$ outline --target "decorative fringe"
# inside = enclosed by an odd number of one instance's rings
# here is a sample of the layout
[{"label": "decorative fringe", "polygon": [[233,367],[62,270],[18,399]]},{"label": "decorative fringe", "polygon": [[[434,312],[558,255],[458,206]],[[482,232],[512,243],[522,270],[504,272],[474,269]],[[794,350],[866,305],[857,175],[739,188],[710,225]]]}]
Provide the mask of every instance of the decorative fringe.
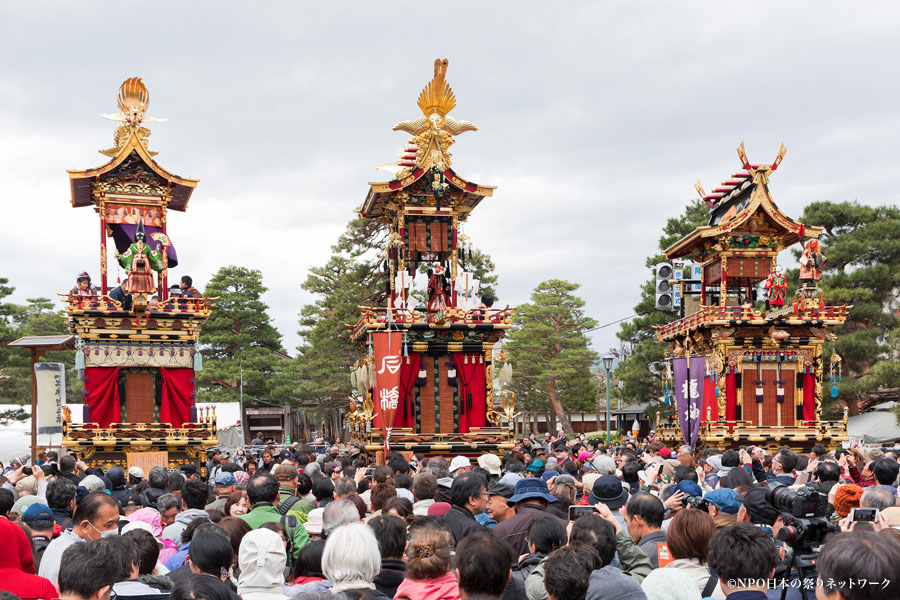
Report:
[{"label": "decorative fringe", "polygon": [[448,362],[447,379],[447,383],[452,386],[457,384],[457,375],[456,364],[452,361]]}]

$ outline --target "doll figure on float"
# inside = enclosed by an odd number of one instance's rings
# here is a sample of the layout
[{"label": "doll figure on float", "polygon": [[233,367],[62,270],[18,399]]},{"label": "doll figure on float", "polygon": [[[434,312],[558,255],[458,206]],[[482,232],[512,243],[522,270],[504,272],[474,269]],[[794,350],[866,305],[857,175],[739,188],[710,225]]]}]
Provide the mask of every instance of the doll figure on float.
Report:
[{"label": "doll figure on float", "polygon": [[778,264],[770,274],[769,274],[764,286],[767,291],[767,310],[773,307],[779,308],[783,306],[788,286],[784,272],[784,267]]},{"label": "doll figure on float", "polygon": [[822,276],[822,272],[827,261],[825,257],[821,252],[820,242],[816,239],[811,239],[806,242],[800,258],[800,272],[799,276],[800,282],[800,292],[802,297],[808,299],[815,297],[817,292],[817,285]]}]

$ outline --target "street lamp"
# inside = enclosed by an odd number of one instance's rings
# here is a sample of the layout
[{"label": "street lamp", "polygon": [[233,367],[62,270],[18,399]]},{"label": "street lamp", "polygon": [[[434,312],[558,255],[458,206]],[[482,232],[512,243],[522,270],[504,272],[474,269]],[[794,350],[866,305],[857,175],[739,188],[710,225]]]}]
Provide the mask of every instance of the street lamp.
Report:
[{"label": "street lamp", "polygon": [[606,372],[606,440],[607,446],[611,443],[610,431],[610,372],[613,365],[614,357],[611,355],[606,355],[602,357],[603,366]]}]

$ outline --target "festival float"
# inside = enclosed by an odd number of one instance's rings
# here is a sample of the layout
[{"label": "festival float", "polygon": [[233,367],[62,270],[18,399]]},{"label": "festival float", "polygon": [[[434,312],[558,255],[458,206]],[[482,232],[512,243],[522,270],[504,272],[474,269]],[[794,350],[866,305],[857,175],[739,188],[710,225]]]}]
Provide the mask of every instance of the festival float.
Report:
[{"label": "festival float", "polygon": [[[677,417],[657,424],[657,438],[666,443],[724,449],[741,445],[806,449],[814,445],[835,446],[847,440],[847,411],[838,423],[822,420],[824,373],[828,369],[833,396],[840,376],[840,358],[835,351],[824,365],[823,352],[835,336],[827,330],[844,324],[851,305],[830,306],[818,286],[826,259],[821,253],[818,237],[823,229],[796,222],[779,210],[769,191],[769,179],[786,155],[783,143],[773,164],[749,164],[742,142],[738,149],[742,169],[707,194],[698,181],[695,187],[710,209],[709,224],[699,227],[664,251],[667,259],[691,261],[700,266],[699,303],[696,311],[657,329],[658,338],[668,345],[662,387],[666,403],[674,400]],[[790,298],[784,268],[777,263],[779,253],[797,244],[802,246],[797,292]],[[762,282],[767,295],[766,308],[758,311],[753,302],[754,290]]]},{"label": "festival float", "polygon": [[400,150],[400,161],[378,167],[394,175],[390,181],[372,183],[359,213],[362,218],[375,219],[391,232],[383,255],[388,283],[386,306],[361,306],[362,318],[349,329],[353,340],[367,348],[366,358],[355,364],[350,381],[355,390],[346,419],[353,440],[380,459],[387,450],[434,454],[476,454],[513,448],[510,425],[515,415],[515,399],[506,395],[495,404],[493,381],[496,372],[501,382],[509,379],[512,370],[505,353],[493,350],[511,326],[512,307],[496,308],[491,298],[478,296],[478,282],[470,270],[471,244],[462,227],[480,202],[493,194],[495,188],[466,181],[452,169],[450,148],[457,135],[478,129],[473,123],[449,116],[457,101],[445,78],[448,62],[440,59],[434,63],[434,77],[419,94],[418,105],[424,115],[393,127],[412,136]]},{"label": "festival float", "polygon": [[[145,115],[150,95],[140,78],[130,78],[121,85],[117,100],[119,113],[100,116],[117,122],[114,147],[99,151],[111,160],[93,170],[69,171],[72,207],[92,207],[99,218],[99,288],[92,287],[87,272],[79,276],[79,284],[63,297],[76,348],[76,366],[83,380],[83,420],[74,423],[70,407],[63,407],[63,446],[74,451],[90,465],[148,467],[158,463],[170,468],[191,464],[203,469],[205,450],[217,443],[215,410],[197,410],[195,372],[203,367],[197,343],[201,326],[208,317],[215,301],[192,290],[191,297],[169,295],[168,273],[179,261],[167,231],[170,211],[185,212],[198,181],[170,173],[154,161],[155,152],[149,150],[147,123],[162,121]],[[111,280],[109,262],[116,264],[114,284]],[[112,240],[113,256],[109,257],[108,241]]]}]

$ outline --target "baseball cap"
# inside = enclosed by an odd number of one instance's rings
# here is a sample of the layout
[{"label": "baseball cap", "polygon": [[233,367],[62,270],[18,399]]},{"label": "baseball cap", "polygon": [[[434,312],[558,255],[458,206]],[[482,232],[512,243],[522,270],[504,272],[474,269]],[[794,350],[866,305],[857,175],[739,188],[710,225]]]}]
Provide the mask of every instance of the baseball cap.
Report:
[{"label": "baseball cap", "polygon": [[666,447],[663,447],[656,453],[660,456],[666,459],[670,459],[672,457],[672,453],[670,449]]},{"label": "baseball cap", "polygon": [[143,469],[136,465],[129,468],[128,473],[132,477],[143,479],[145,475]]},{"label": "baseball cap", "polygon": [[516,484],[521,477],[515,473],[507,473],[500,478],[499,482],[510,486],[514,488]]},{"label": "baseball cap", "polygon": [[29,507],[34,504],[40,504],[42,499],[35,495],[27,495],[18,499],[14,504],[10,512],[22,516]]},{"label": "baseball cap", "polygon": [[718,509],[728,514],[736,514],[741,506],[740,502],[736,500],[738,494],[735,490],[728,488],[720,488],[708,492],[704,497],[704,499],[717,506]]},{"label": "baseball cap", "polygon": [[672,492],[673,494],[679,490],[687,496],[701,497],[703,494],[702,490],[698,484],[690,480],[682,480],[677,484]]},{"label": "baseball cap", "polygon": [[493,483],[488,492],[489,495],[498,495],[504,498],[509,499],[514,495],[515,491],[514,487],[508,485],[503,483]]},{"label": "baseball cap", "polygon": [[461,468],[467,467],[471,466],[471,462],[469,458],[464,456],[457,456],[452,459],[449,469],[451,473]]},{"label": "baseball cap", "polygon": [[482,454],[478,459],[478,465],[488,471],[492,475],[501,475],[501,461],[497,455],[490,453]]},{"label": "baseball cap", "polygon": [[769,503],[766,499],[768,488],[755,487],[743,495],[736,496],[735,500],[741,503],[747,511],[752,523],[756,524],[773,525],[780,515],[776,508]]},{"label": "baseball cap", "polygon": [[39,503],[33,503],[26,509],[22,515],[22,520],[27,523],[33,521],[41,519],[53,521],[53,514],[51,510],[47,505]]},{"label": "baseball cap", "polygon": [[236,484],[236,478],[232,473],[228,472],[221,472],[216,475],[214,482],[215,487],[224,488],[232,486]]},{"label": "baseball cap", "polygon": [[321,535],[323,530],[323,520],[324,508],[315,508],[308,513],[307,520],[304,524],[304,526],[308,534],[313,535]]}]

